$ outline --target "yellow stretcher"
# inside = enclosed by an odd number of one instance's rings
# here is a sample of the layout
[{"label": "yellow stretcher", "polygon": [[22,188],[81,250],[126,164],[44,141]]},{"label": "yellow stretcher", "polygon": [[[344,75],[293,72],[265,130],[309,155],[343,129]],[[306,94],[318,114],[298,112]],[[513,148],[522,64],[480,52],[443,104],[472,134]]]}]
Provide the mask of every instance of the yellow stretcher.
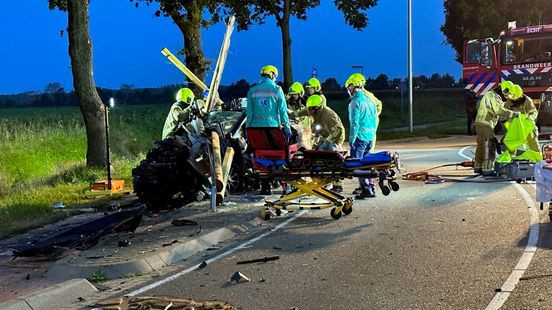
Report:
[{"label": "yellow stretcher", "polygon": [[324,187],[334,181],[356,177],[377,179],[382,192],[386,197],[392,191],[399,191],[399,185],[396,181],[396,170],[400,169],[400,162],[398,153],[382,152],[370,154],[360,159],[345,157],[345,152],[331,151],[297,150],[297,145],[289,145],[281,130],[277,128],[248,128],[246,132],[250,149],[252,149],[252,160],[255,177],[260,181],[267,182],[277,181],[289,183],[295,189],[274,201],[267,200],[261,215],[268,220],[273,215],[280,215],[282,210],[292,211],[299,210],[315,210],[331,208],[331,217],[338,220],[343,214],[347,215],[352,212],[353,200]]}]

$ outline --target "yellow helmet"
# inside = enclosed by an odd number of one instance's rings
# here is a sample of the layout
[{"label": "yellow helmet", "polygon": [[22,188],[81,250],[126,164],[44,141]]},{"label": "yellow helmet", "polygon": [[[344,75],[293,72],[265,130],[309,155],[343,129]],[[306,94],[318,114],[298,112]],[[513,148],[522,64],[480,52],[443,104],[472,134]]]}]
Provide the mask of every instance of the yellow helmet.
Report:
[{"label": "yellow helmet", "polygon": [[177,102],[183,102],[189,104],[195,99],[195,96],[191,89],[187,88],[182,88],[178,90],[175,97]]},{"label": "yellow helmet", "polygon": [[317,92],[321,91],[321,85],[320,81],[316,78],[312,77],[314,78],[309,79],[305,84],[305,87],[309,87],[314,88],[315,91]]},{"label": "yellow helmet", "polygon": [[274,75],[274,78],[277,78],[278,74],[278,69],[274,66],[270,65],[266,65],[261,68],[261,70],[260,74],[263,75],[268,75],[271,73],[275,74]]},{"label": "yellow helmet", "polygon": [[512,100],[516,100],[520,99],[523,95],[523,91],[520,85],[515,84],[512,88],[509,93],[509,98]]},{"label": "yellow helmet", "polygon": [[323,98],[319,95],[314,94],[314,95],[309,96],[306,102],[306,104],[307,108],[314,107],[318,107],[322,106]]},{"label": "yellow helmet", "polygon": [[289,95],[298,94],[299,96],[303,96],[304,94],[304,90],[303,85],[299,82],[294,82],[289,89],[288,93]]},{"label": "yellow helmet", "polygon": [[366,79],[365,78],[362,74],[358,73],[353,73],[347,80],[345,83],[345,87],[347,87],[350,85],[352,85],[356,87],[364,87],[366,83]]},{"label": "yellow helmet", "polygon": [[506,95],[511,91],[515,84],[513,82],[509,81],[504,81],[500,83],[500,87],[503,94]]}]

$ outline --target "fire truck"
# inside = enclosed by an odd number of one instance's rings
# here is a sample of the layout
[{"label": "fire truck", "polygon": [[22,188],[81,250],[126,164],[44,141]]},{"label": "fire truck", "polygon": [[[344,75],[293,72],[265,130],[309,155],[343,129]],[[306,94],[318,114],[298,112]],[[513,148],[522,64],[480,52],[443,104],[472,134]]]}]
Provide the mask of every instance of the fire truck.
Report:
[{"label": "fire truck", "polygon": [[539,109],[539,116],[537,120],[537,126],[552,126],[552,25],[545,25],[521,27],[517,28],[512,22],[509,28],[501,32],[498,39],[489,38],[483,39],[465,40],[463,47],[463,78],[465,82],[465,88],[474,92],[479,97],[502,81],[509,80],[521,86],[525,94],[532,98]]}]

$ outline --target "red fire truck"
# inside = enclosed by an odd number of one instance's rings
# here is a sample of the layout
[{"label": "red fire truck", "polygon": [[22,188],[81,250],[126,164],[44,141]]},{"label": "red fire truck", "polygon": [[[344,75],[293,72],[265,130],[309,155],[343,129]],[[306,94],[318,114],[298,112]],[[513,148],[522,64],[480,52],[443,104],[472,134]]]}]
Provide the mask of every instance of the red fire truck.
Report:
[{"label": "red fire truck", "polygon": [[509,80],[521,86],[526,94],[532,98],[535,104],[539,106],[539,117],[536,124],[548,126],[552,126],[552,25],[541,25],[516,28],[515,26],[501,32],[498,39],[489,38],[485,39],[466,40],[464,44],[463,59],[463,78],[466,84],[465,88],[475,92],[478,97],[494,87],[503,80]]}]

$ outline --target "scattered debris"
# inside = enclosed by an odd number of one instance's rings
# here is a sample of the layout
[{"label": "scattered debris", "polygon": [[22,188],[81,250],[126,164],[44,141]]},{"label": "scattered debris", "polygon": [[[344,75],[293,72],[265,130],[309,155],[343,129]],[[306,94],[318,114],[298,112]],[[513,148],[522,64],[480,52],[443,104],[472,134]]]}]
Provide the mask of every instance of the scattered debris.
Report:
[{"label": "scattered debris", "polygon": [[8,246],[13,252],[14,259],[18,257],[41,257],[56,258],[62,255],[65,251],[75,248],[81,250],[87,249],[97,244],[100,238],[110,233],[123,231],[134,232],[141,222],[143,213],[146,209],[144,205],[140,205],[132,207],[116,212],[93,221],[88,222],[78,226],[42,240]]},{"label": "scattered debris", "polygon": [[104,258],[106,256],[90,256],[85,258],[89,259],[93,259],[92,260]]},{"label": "scattered debris", "polygon": [[152,297],[144,296],[140,296],[132,297],[127,296],[120,298],[114,298],[96,303],[94,306],[101,310],[114,309],[186,309],[205,310],[210,309],[233,310],[238,308],[226,302],[214,300],[210,301],[198,301],[190,299],[180,299],[171,297],[159,296]]},{"label": "scattered debris", "polygon": [[195,221],[186,219],[176,219],[172,221],[171,224],[175,226],[195,226],[199,224]]},{"label": "scattered debris", "polygon": [[266,282],[266,279],[262,278],[258,281],[262,283]]},{"label": "scattered debris", "polygon": [[25,277],[25,280],[30,280],[30,274],[26,274],[28,275]]},{"label": "scattered debris", "polygon": [[242,279],[243,281],[244,282],[249,282],[251,281],[250,278],[249,278],[240,272],[238,271],[236,271],[232,276],[230,279],[231,282],[236,281],[234,282],[239,283]]},{"label": "scattered debris", "polygon": [[207,266],[207,262],[205,261],[203,261],[198,267],[196,270],[202,269],[206,267]]},{"label": "scattered debris", "polygon": [[279,259],[279,256],[273,256],[271,257],[265,257],[263,258],[250,260],[240,261],[237,262],[238,265],[245,264],[256,263],[261,262],[265,263],[269,261],[274,261]]},{"label": "scattered debris", "polygon": [[179,242],[178,240],[174,240],[171,242],[167,243],[163,243],[162,246],[164,247],[172,245]]},{"label": "scattered debris", "polygon": [[130,241],[125,239],[126,240],[119,240],[118,243],[118,247],[127,247],[131,246],[131,242]]},{"label": "scattered debris", "polygon": [[53,203],[52,206],[57,209],[65,208],[66,206],[61,202],[57,201]]},{"label": "scattered debris", "polygon": [[496,287],[495,292],[502,292],[502,289],[501,288],[497,288]]},{"label": "scattered debris", "polygon": [[86,299],[82,297],[78,297],[77,300],[77,302],[85,302],[86,300]]},{"label": "scattered debris", "polygon": [[273,249],[282,251],[283,249],[279,247],[274,246]]}]

